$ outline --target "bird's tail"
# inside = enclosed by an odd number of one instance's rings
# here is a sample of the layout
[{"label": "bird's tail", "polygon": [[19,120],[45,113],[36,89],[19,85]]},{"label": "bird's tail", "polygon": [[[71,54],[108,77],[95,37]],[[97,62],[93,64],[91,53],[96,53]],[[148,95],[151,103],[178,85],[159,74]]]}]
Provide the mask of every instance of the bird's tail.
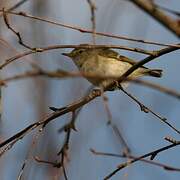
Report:
[{"label": "bird's tail", "polygon": [[160,69],[146,69],[145,74],[150,75],[148,76],[156,77],[160,78],[162,75],[162,70]]}]

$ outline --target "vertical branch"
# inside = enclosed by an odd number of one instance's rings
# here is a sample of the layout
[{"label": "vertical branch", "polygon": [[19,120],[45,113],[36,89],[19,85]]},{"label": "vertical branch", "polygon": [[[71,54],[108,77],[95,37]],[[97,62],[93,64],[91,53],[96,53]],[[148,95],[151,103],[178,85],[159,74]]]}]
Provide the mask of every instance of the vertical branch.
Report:
[{"label": "vertical branch", "polygon": [[35,135],[33,135],[32,140],[29,147],[27,151],[26,156],[23,163],[21,167],[21,169],[18,176],[17,180],[19,180],[23,179],[23,174],[25,169],[28,162],[31,158],[32,153],[33,155],[33,150],[36,148],[37,144],[37,142],[40,136],[43,132],[43,130],[44,129],[40,128],[39,129]]},{"label": "vertical branch", "polygon": [[96,21],[95,10],[97,9],[95,4],[96,3],[91,0],[87,0],[88,3],[90,7],[91,13],[92,28],[92,30],[93,34],[92,32],[93,40],[93,44],[96,44],[95,40],[96,42]]},{"label": "vertical branch", "polygon": [[108,119],[108,123],[111,127],[113,131],[122,145],[123,147],[123,153],[127,155],[127,157],[130,152],[130,149],[127,143],[119,129],[115,123],[113,123],[112,119],[112,115],[110,109],[108,105],[108,101],[107,103],[108,100],[106,96],[105,97],[104,93],[102,93],[103,102],[107,115]]}]

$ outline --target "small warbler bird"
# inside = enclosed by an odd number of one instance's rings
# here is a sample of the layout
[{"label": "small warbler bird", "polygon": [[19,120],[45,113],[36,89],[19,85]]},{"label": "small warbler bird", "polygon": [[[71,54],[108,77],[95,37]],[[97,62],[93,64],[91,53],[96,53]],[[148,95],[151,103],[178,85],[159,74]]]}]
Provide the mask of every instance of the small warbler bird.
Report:
[{"label": "small warbler bird", "polygon": [[[61,54],[71,58],[80,71],[81,72],[89,74],[98,75],[102,77],[103,76],[107,77],[110,76],[116,77],[118,78],[123,74],[137,62],[127,57],[120,55],[115,51],[109,48],[93,48],[89,49],[85,48],[76,48],[69,53],[63,53]],[[142,66],[129,75],[128,77],[134,79],[138,77],[144,76],[161,77],[162,75],[162,70],[158,69],[149,69],[143,66]],[[104,80],[96,78],[87,78],[87,80],[91,82],[94,85],[99,87],[104,88],[111,84],[114,80],[112,79],[108,79],[108,78]],[[121,82],[121,87],[125,88],[128,84],[123,82],[122,84]],[[109,90],[113,90],[118,89],[118,87],[114,87],[111,89],[107,89]]]}]

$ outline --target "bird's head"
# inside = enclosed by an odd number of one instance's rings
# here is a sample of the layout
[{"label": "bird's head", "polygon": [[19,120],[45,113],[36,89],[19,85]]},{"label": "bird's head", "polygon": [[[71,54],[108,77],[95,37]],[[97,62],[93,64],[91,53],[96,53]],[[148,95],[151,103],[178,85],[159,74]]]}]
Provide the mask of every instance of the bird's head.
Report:
[{"label": "bird's head", "polygon": [[83,48],[77,48],[73,49],[70,53],[62,53],[62,55],[69,57],[73,60],[75,60],[75,61],[83,58],[86,57],[87,53],[87,49]]}]

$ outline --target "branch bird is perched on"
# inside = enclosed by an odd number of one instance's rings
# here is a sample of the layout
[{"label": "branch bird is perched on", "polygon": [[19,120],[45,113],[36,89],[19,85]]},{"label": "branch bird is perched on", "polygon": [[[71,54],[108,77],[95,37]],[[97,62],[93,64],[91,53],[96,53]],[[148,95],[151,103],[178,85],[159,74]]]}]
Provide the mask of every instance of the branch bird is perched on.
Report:
[{"label": "branch bird is perched on", "polygon": [[[84,73],[91,74],[99,76],[106,76],[104,77],[111,76],[119,78],[122,74],[123,74],[137,62],[124,56],[120,55],[115,51],[110,49],[111,48],[93,48],[89,49],[85,48],[76,48],[69,53],[62,53],[62,54],[71,58],[74,62],[80,71]],[[144,76],[161,77],[162,75],[162,70],[158,69],[149,69],[143,66],[142,66],[136,70],[131,74],[127,77],[134,79],[138,77]],[[108,86],[108,85],[112,83],[112,79],[101,80],[97,78],[86,78],[94,85],[103,88]],[[121,86],[124,87],[126,86],[125,83],[121,83]],[[113,88],[108,90],[114,90],[118,88],[116,87]]]}]

